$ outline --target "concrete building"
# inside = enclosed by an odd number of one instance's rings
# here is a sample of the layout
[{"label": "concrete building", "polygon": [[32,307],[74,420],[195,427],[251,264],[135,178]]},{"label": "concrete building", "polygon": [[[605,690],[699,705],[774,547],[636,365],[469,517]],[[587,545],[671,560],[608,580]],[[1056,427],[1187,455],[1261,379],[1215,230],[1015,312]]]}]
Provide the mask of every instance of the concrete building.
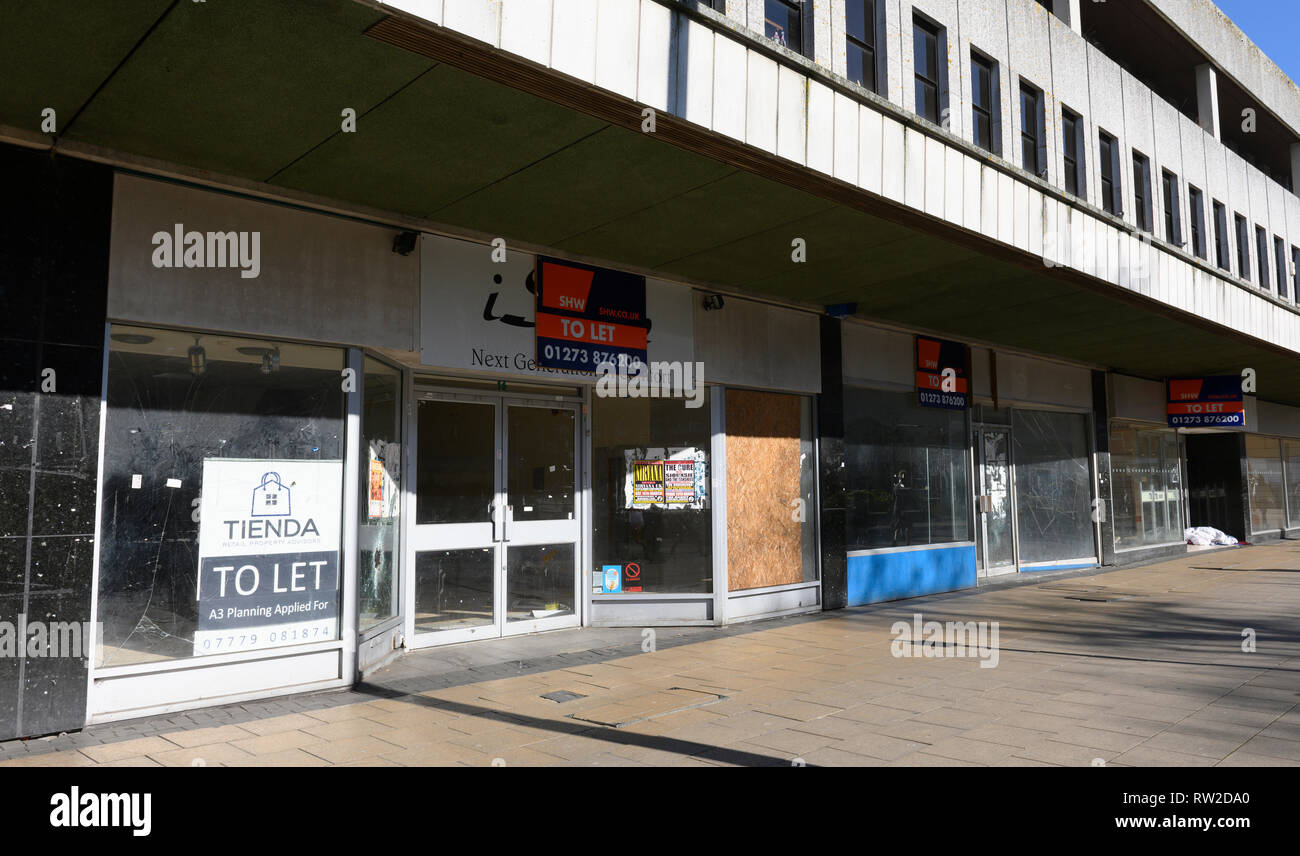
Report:
[{"label": "concrete building", "polygon": [[567,627],[720,624],[965,588],[993,575],[1135,562],[1185,551],[1184,528],[1207,525],[1255,542],[1300,531],[1300,198],[1300,90],[1207,0],[398,0],[268,0],[254,5],[135,0],[96,5],[6,1],[0,38],[0,217],[0,654],[0,738],[75,729],[84,723],[347,684],[407,649]]}]

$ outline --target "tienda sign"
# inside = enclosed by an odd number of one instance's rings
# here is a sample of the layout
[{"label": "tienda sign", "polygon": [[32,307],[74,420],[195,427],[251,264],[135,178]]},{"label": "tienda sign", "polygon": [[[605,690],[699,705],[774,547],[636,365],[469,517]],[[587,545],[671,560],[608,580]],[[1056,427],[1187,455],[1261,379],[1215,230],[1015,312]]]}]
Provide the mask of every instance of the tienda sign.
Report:
[{"label": "tienda sign", "polygon": [[623,365],[646,362],[649,322],[646,316],[646,280],[641,276],[538,256],[535,274],[537,365],[542,368],[597,372],[603,364]]},{"label": "tienda sign", "polygon": [[1229,375],[1198,378],[1170,379],[1167,384],[1167,420],[1170,427],[1242,427],[1245,423],[1245,409],[1240,377]]},{"label": "tienda sign", "polygon": [[966,346],[961,343],[916,336],[916,382],[919,406],[963,410],[968,407],[968,362]]}]

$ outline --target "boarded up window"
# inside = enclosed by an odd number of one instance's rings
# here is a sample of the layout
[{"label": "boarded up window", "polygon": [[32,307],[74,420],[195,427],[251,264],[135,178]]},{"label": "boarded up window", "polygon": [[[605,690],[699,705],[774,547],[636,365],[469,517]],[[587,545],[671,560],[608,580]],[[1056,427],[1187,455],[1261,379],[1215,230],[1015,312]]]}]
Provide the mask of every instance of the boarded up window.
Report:
[{"label": "boarded up window", "polygon": [[728,589],[734,591],[816,580],[814,470],[811,437],[811,404],[806,397],[735,389],[727,389],[725,402],[727,474]]}]

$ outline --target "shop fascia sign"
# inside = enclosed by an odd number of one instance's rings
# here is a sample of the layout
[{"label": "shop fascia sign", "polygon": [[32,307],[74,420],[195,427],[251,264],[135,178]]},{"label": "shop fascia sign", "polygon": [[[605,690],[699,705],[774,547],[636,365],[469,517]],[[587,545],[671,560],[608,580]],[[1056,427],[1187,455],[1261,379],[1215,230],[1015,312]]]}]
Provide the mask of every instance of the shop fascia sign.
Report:
[{"label": "shop fascia sign", "polygon": [[1201,427],[1240,428],[1245,426],[1245,407],[1241,376],[1222,375],[1193,378],[1177,378],[1167,380],[1167,422],[1170,427]]},{"label": "shop fascia sign", "polygon": [[969,403],[969,349],[962,343],[919,336],[915,336],[916,371],[916,384],[919,406],[957,410],[965,410]]}]

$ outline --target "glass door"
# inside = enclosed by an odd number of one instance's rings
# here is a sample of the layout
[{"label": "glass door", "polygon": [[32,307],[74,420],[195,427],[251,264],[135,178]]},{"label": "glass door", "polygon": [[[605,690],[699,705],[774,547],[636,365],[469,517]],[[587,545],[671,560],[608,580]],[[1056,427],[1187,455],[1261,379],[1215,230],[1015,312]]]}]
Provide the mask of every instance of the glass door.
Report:
[{"label": "glass door", "polygon": [[578,426],[577,407],[505,403],[502,443],[505,453],[502,542],[504,555],[505,635],[578,624],[578,537],[579,529],[576,485]]},{"label": "glass door", "polygon": [[531,402],[498,397],[416,392],[414,468],[408,559],[412,571],[412,647],[448,643],[578,625],[579,621],[577,467],[578,415],[576,404]]},{"label": "glass door", "polygon": [[1010,430],[988,427],[976,430],[978,469],[980,524],[977,528],[981,543],[982,575],[989,576],[1016,571],[1017,565],[1010,449],[1011,445]]}]

